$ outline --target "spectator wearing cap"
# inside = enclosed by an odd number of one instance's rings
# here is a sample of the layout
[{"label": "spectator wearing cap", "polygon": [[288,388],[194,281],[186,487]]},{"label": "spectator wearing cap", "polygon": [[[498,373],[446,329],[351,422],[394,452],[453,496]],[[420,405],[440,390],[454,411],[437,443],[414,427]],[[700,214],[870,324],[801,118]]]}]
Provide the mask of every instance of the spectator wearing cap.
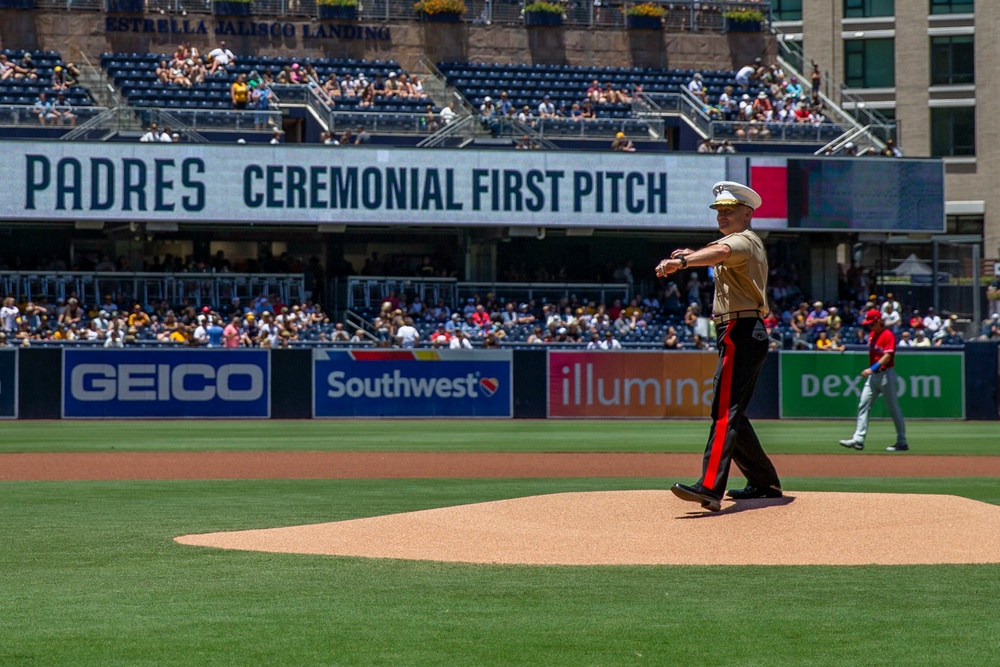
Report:
[{"label": "spectator wearing cap", "polygon": [[616,135],[611,144],[611,150],[618,152],[635,152],[636,150],[633,144],[623,132],[617,132]]},{"label": "spectator wearing cap", "polygon": [[913,309],[910,317],[908,321],[908,325],[911,329],[918,330],[923,328],[923,317],[921,314],[919,309]]},{"label": "spectator wearing cap", "polygon": [[752,104],[752,113],[754,118],[761,122],[771,122],[773,115],[773,106],[766,92],[760,91]]},{"label": "spectator wearing cap", "polygon": [[799,99],[803,94],[803,88],[795,76],[792,76],[784,88],[785,94],[792,99]]},{"label": "spectator wearing cap", "polygon": [[399,96],[401,88],[398,76],[395,71],[390,71],[384,87],[386,97],[387,96]]},{"label": "spectator wearing cap", "polygon": [[554,105],[551,101],[549,95],[544,95],[542,100],[538,106],[538,116],[543,119],[556,117],[556,110]]},{"label": "spectator wearing cap", "polygon": [[902,323],[902,317],[899,311],[894,308],[891,303],[887,303],[880,312],[882,313],[884,327],[893,333],[897,333]]},{"label": "spectator wearing cap", "polygon": [[526,326],[534,325],[536,321],[536,318],[534,314],[530,309],[529,304],[523,302],[519,304],[517,318],[517,325]]},{"label": "spectator wearing cap", "polygon": [[825,308],[822,301],[815,301],[813,305],[812,309],[808,314],[806,318],[806,327],[814,336],[822,331],[826,331],[828,327],[830,314]]},{"label": "spectator wearing cap", "polygon": [[958,329],[957,315],[951,314],[944,320],[940,329],[932,335],[933,345],[938,346],[943,345],[948,338],[955,337],[957,338],[961,336]]},{"label": "spectator wearing cap", "polygon": [[66,306],[58,316],[58,322],[68,325],[73,324],[77,324],[82,321],[84,314],[83,308],[81,308],[76,297],[71,297],[66,301]]},{"label": "spectator wearing cap", "polygon": [[141,330],[150,326],[151,322],[149,315],[145,312],[141,304],[137,302],[133,305],[132,312],[129,313],[127,322],[129,327],[136,327],[137,330]]},{"label": "spectator wearing cap", "polygon": [[[897,312],[901,312],[901,304],[894,297],[893,292],[887,293],[884,301],[880,309],[883,315],[887,312],[890,306]],[[874,300],[874,295],[869,300]]]}]

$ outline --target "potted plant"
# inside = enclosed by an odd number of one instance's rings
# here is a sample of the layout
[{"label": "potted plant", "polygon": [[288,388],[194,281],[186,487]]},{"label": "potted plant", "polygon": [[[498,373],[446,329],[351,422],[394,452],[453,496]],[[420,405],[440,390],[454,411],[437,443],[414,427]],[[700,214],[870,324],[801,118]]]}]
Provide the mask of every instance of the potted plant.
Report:
[{"label": "potted plant", "polygon": [[650,29],[659,30],[663,28],[663,19],[667,12],[663,6],[650,2],[646,2],[639,4],[630,6],[625,8],[626,27],[630,29]]},{"label": "potted plant", "polygon": [[212,14],[220,16],[250,16],[252,12],[252,4],[253,0],[212,0]]},{"label": "potted plant", "polygon": [[731,9],[722,13],[726,21],[726,27],[727,31],[743,32],[760,32],[762,23],[765,21],[765,16],[760,10],[745,8],[740,9]]},{"label": "potted plant", "polygon": [[118,13],[141,14],[145,12],[145,0],[105,0],[104,5],[106,13]]},{"label": "potted plant", "polygon": [[556,3],[543,0],[538,0],[524,6],[524,17],[526,25],[545,26],[557,26],[562,24],[563,17],[565,9],[563,5]]},{"label": "potted plant", "polygon": [[318,16],[321,19],[333,19],[352,20],[357,18],[359,5],[358,0],[317,0]]},{"label": "potted plant", "polygon": [[455,23],[459,22],[467,10],[464,0],[421,0],[414,4],[415,11],[422,16],[425,21]]}]

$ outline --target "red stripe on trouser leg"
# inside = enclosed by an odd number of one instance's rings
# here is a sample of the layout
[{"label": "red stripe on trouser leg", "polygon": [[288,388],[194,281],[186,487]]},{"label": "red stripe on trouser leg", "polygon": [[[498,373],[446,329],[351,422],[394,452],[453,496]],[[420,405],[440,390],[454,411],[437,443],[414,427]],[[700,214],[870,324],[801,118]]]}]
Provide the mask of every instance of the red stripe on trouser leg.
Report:
[{"label": "red stripe on trouser leg", "polygon": [[727,327],[722,339],[724,348],[722,360],[722,372],[720,376],[718,391],[718,412],[709,460],[703,477],[705,486],[712,489],[715,484],[720,460],[722,455],[728,431],[728,425],[730,414],[730,401],[735,350],[731,343],[730,334],[732,325],[730,322]]}]

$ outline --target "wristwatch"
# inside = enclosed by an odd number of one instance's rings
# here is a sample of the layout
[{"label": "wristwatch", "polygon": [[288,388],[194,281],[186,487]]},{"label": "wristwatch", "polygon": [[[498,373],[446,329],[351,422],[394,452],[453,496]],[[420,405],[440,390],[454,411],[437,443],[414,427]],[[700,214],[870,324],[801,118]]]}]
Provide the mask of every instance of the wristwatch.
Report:
[{"label": "wristwatch", "polygon": [[680,262],[680,268],[685,269],[683,268],[687,268],[688,262],[686,258],[686,256],[681,256],[678,258]]}]

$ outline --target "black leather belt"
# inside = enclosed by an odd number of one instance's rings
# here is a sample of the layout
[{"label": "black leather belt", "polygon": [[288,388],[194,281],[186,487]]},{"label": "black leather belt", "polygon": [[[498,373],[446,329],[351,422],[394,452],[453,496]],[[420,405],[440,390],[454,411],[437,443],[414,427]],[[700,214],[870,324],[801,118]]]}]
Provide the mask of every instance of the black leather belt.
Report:
[{"label": "black leather belt", "polygon": [[733,320],[746,318],[761,319],[761,316],[758,310],[742,310],[738,311],[733,311],[713,316],[713,320],[717,326],[719,325],[727,323]]}]

